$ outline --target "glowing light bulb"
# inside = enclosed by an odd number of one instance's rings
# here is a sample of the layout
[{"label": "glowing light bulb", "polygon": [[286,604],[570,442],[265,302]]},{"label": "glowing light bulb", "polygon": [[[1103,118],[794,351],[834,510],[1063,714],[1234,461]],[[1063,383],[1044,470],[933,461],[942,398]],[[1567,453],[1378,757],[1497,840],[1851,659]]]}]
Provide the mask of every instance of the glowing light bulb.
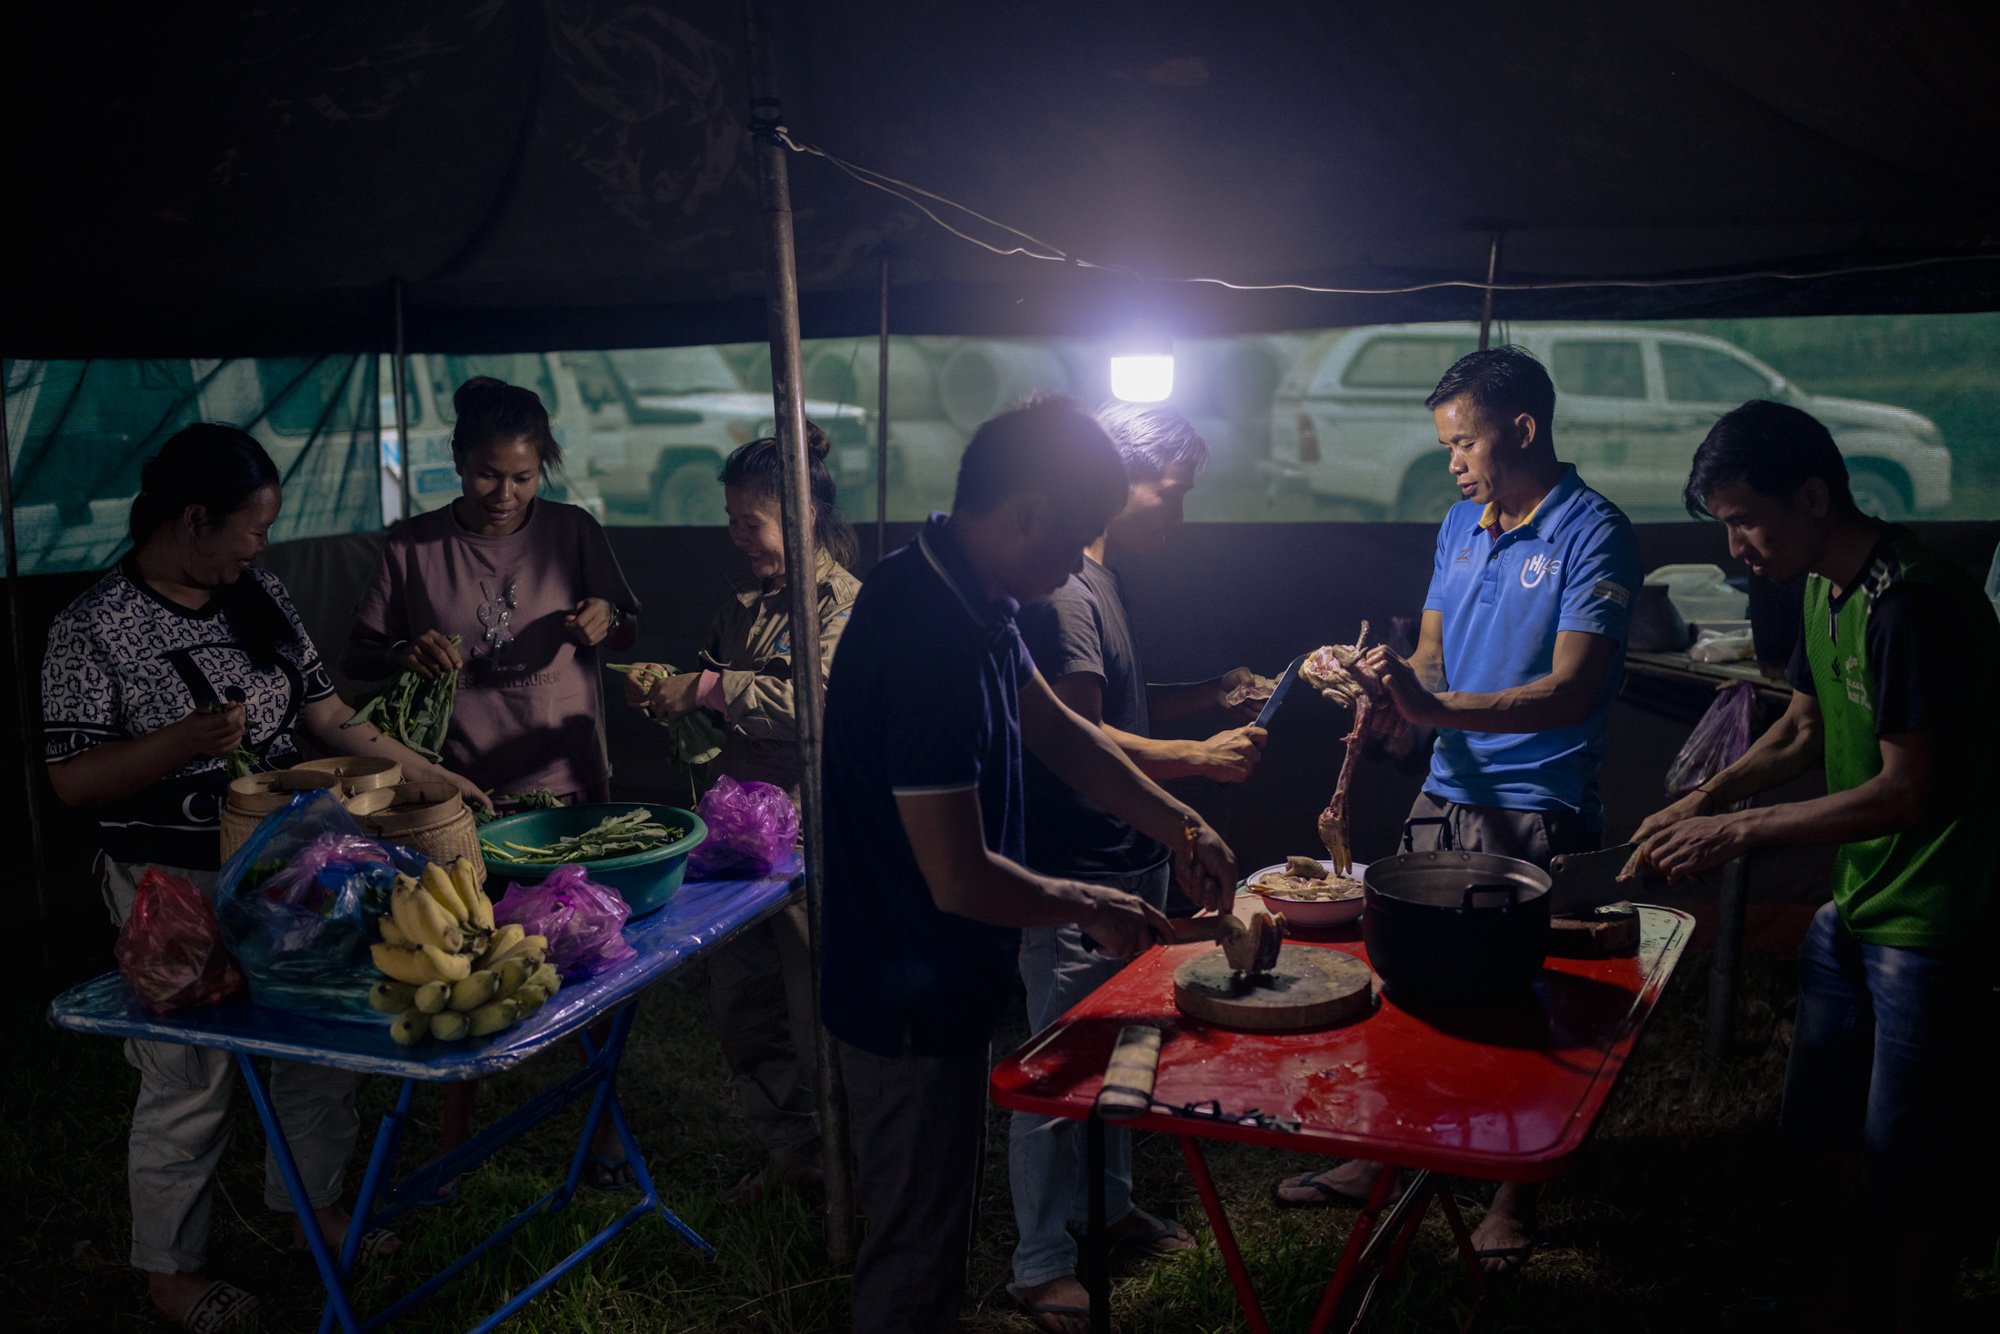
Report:
[{"label": "glowing light bulb", "polygon": [[1113,355],[1109,362],[1110,391],[1116,398],[1130,402],[1150,403],[1163,401],[1171,397],[1174,377],[1174,359],[1171,352],[1154,353]]}]

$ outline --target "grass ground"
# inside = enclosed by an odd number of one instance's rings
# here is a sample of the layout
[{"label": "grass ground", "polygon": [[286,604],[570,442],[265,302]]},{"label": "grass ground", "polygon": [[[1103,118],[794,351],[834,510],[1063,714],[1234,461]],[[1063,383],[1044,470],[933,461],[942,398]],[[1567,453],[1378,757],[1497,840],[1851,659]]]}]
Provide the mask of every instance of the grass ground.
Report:
[{"label": "grass ground", "polygon": [[[1775,1183],[1772,1135],[1792,978],[1785,964],[1753,959],[1746,976],[1736,1044],[1726,1061],[1709,1068],[1700,1059],[1707,959],[1688,956],[1582,1159],[1545,1197],[1545,1242],[1530,1268],[1490,1305],[1486,1330],[1616,1331],[1716,1329],[1720,1312],[1781,1280],[1778,1236],[1826,1227],[1832,1221],[1801,1217]],[[659,986],[646,998],[620,1089],[669,1205],[718,1247],[718,1259],[706,1262],[662,1225],[642,1222],[528,1308],[508,1328],[526,1331],[810,1331],[847,1328],[846,1279],[826,1270],[818,1218],[795,1198],[729,1214],[714,1201],[752,1162],[754,1147],[735,1116],[699,992],[686,982]],[[51,1031],[27,1004],[13,1012],[15,1073],[0,1089],[0,1151],[13,1207],[3,1212],[0,1309],[8,1329],[138,1331],[165,1327],[145,1313],[140,1283],[124,1262],[129,1230],[123,1168],[127,1109],[137,1080],[111,1041]],[[1209,1159],[1276,1329],[1303,1328],[1351,1214],[1273,1209],[1270,1182],[1312,1159],[1219,1145]],[[1190,1221],[1203,1241],[1199,1250],[1119,1274],[1114,1296],[1124,1329],[1197,1333],[1241,1328],[1225,1274],[1178,1154],[1168,1140],[1147,1138],[1137,1152],[1138,1194],[1148,1207]],[[263,1296],[266,1330],[311,1329],[320,1303],[310,1261],[287,1252],[285,1222],[262,1208],[260,1133],[242,1098],[215,1205],[214,1270]],[[574,1116],[467,1177],[457,1204],[405,1217],[406,1253],[361,1287],[364,1305],[378,1305],[546,1188],[561,1170]],[[533,1225],[395,1328],[463,1330],[623,1207],[623,1197],[585,1193],[565,1213]],[[1006,1188],[1004,1118],[995,1113],[965,1327],[980,1332],[1031,1330],[1003,1293],[1013,1235]],[[1454,1329],[1464,1292],[1449,1265],[1449,1235],[1433,1216],[1375,1329],[1419,1331]],[[488,1082],[484,1105],[492,1109],[568,1071],[560,1055]],[[412,1152],[434,1143],[440,1099],[433,1088],[419,1097]],[[1983,1318],[1997,1316],[1992,1269],[1967,1278]],[[389,1085],[373,1080],[363,1092],[364,1135],[388,1103]],[[1000,1039],[1004,1049],[1025,1036],[1018,1017]]]}]

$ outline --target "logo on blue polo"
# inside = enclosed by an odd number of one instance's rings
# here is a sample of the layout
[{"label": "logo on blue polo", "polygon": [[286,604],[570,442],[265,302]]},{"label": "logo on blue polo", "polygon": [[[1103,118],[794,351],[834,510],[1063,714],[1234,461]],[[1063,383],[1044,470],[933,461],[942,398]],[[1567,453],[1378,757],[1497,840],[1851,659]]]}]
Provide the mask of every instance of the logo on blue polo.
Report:
[{"label": "logo on blue polo", "polygon": [[1519,580],[1522,587],[1529,589],[1539,586],[1547,576],[1559,572],[1562,561],[1538,554],[1529,558],[1521,568]]}]

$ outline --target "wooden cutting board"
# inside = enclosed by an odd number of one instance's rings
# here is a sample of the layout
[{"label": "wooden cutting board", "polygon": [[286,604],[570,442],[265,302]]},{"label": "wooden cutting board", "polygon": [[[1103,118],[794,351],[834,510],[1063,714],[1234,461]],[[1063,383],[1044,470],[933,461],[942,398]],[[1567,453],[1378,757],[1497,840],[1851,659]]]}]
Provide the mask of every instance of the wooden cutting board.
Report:
[{"label": "wooden cutting board", "polygon": [[1366,1016],[1373,1009],[1372,972],[1364,962],[1340,950],[1287,944],[1270,974],[1238,977],[1219,949],[1206,951],[1177,967],[1174,977],[1175,1003],[1185,1015],[1221,1026],[1256,1031],[1297,1031],[1335,1027]]}]

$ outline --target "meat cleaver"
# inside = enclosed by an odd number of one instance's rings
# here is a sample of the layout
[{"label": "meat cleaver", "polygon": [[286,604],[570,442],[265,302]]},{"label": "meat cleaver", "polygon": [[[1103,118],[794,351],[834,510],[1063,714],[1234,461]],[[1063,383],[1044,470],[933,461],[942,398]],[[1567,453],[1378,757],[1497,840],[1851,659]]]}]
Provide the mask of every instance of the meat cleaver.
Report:
[{"label": "meat cleaver", "polygon": [[1549,868],[1552,883],[1550,905],[1552,915],[1583,913],[1607,904],[1628,900],[1637,885],[1637,881],[1619,882],[1617,877],[1636,849],[1630,842],[1599,851],[1561,856],[1552,859]]}]

